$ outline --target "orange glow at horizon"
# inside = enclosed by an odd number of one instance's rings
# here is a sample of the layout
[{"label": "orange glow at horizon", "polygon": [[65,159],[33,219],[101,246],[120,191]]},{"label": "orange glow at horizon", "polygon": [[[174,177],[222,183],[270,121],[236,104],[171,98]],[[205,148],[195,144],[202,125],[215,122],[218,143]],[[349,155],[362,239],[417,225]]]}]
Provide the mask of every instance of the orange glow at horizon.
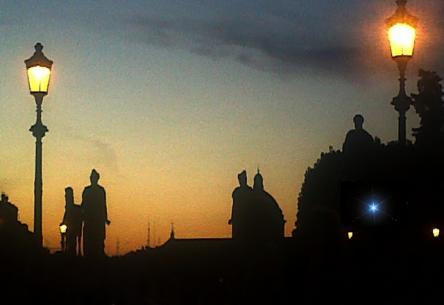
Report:
[{"label": "orange glow at horizon", "polygon": [[404,23],[398,23],[392,26],[391,26],[388,32],[391,50],[392,57],[405,56],[409,57],[413,56],[415,44],[416,34],[416,29],[408,24]]}]

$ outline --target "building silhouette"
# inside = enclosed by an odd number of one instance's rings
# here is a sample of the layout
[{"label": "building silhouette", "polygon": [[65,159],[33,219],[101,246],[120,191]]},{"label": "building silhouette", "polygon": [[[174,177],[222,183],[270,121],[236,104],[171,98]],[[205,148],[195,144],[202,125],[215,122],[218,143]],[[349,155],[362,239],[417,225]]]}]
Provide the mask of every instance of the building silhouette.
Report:
[{"label": "building silhouette", "polygon": [[235,241],[245,244],[278,243],[284,239],[284,229],[285,221],[281,210],[277,202],[264,188],[264,180],[259,170],[255,176],[253,188],[249,187],[247,181],[247,173],[244,171],[238,175],[239,182],[239,186],[235,188],[232,194],[233,203],[232,208],[232,216],[228,223],[232,225],[232,236]]},{"label": "building silhouette", "polygon": [[33,255],[39,255],[43,252],[43,248],[40,247],[33,233],[28,230],[28,225],[21,223],[18,219],[18,210],[17,206],[10,202],[8,196],[4,193],[2,193],[0,203],[0,256],[13,257],[17,257]]}]

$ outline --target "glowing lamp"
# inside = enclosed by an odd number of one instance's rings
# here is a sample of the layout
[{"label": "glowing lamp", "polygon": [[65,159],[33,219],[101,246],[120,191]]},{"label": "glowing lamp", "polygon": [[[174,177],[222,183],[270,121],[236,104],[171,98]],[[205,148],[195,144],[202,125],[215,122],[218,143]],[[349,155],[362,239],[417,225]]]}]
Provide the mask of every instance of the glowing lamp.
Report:
[{"label": "glowing lamp", "polygon": [[60,229],[60,233],[62,234],[66,234],[68,228],[66,224],[61,224],[59,228]]},{"label": "glowing lamp", "polygon": [[347,235],[348,235],[348,239],[351,240],[353,237],[353,232],[348,232]]},{"label": "glowing lamp", "polygon": [[387,25],[388,29],[388,36],[390,44],[391,54],[392,58],[396,59],[400,57],[408,59],[412,57],[414,53],[416,34],[416,30],[418,19],[412,15],[408,13],[406,7],[407,0],[397,0],[398,7],[394,15],[386,20]]},{"label": "glowing lamp", "polygon": [[28,81],[30,93],[34,95],[37,94],[46,95],[48,92],[53,61],[49,60],[42,52],[43,47],[41,43],[37,43],[35,46],[35,53],[30,58],[25,61],[27,72]]},{"label": "glowing lamp", "polygon": [[389,31],[388,31],[392,57],[394,58],[402,56],[411,57],[413,56],[415,43],[416,33],[416,29],[410,25],[405,23],[398,23],[390,27]]},{"label": "glowing lamp", "polygon": [[414,54],[415,43],[418,18],[408,13],[406,8],[407,0],[397,0],[397,9],[393,16],[392,16],[385,21],[388,29],[388,35],[392,57],[397,64],[400,75],[399,81],[400,83],[400,88],[398,96],[394,98],[391,103],[399,114],[398,123],[398,140],[399,144],[404,145],[407,143],[406,132],[406,113],[409,109],[412,102],[411,98],[407,94],[405,89],[406,85],[406,73],[408,61],[411,59]]},{"label": "glowing lamp", "polygon": [[437,228],[435,228],[432,230],[434,238],[438,238],[440,234],[440,230]]}]

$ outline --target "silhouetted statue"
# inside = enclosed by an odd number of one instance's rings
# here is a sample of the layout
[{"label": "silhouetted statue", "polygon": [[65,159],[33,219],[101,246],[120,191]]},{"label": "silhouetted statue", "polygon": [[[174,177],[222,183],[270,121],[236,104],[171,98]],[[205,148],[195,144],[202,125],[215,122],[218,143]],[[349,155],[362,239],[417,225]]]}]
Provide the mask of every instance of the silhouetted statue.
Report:
[{"label": "silhouetted statue", "polygon": [[73,190],[70,186],[65,189],[65,211],[63,219],[63,223],[67,226],[66,238],[67,236],[66,245],[66,253],[69,255],[73,255],[80,254],[80,247],[82,231],[82,211],[80,205],[76,205],[74,202],[74,197]]},{"label": "silhouetted statue", "polygon": [[420,70],[419,73],[420,79],[418,82],[418,94],[413,94],[413,105],[420,118],[420,127],[413,129],[417,144],[429,149],[433,147],[442,146],[444,141],[444,105],[441,81],[443,79],[434,72]]},{"label": "silhouetted statue", "polygon": [[250,224],[249,215],[252,203],[252,189],[247,183],[247,174],[245,170],[238,175],[239,186],[233,191],[232,196],[233,202],[231,218],[228,223],[232,225],[232,235],[233,239],[242,239],[247,238],[250,228]]},{"label": "silhouetted statue", "polygon": [[81,206],[83,211],[84,218],[83,235],[83,251],[85,256],[98,257],[104,255],[104,243],[106,236],[106,230],[105,225],[111,223],[108,219],[106,201],[106,193],[104,188],[98,184],[100,176],[98,172],[94,169],[93,169],[90,177],[91,185],[86,187],[85,188],[82,195],[82,202]]},{"label": "silhouetted statue", "polygon": [[356,129],[351,130],[347,133],[345,141],[343,145],[343,152],[346,154],[352,154],[356,153],[365,152],[372,148],[374,141],[373,137],[365,130],[363,128],[364,119],[362,115],[358,114],[354,116],[353,121]]},{"label": "silhouetted statue", "polygon": [[233,200],[232,217],[229,222],[232,226],[232,235],[234,240],[240,241],[244,244],[256,244],[278,241],[284,238],[284,227],[285,221],[281,210],[275,199],[268,193],[264,190],[262,175],[258,172],[254,179],[254,185],[253,190],[247,183],[247,173],[244,171],[238,175],[239,185],[233,192],[232,196]]},{"label": "silhouetted statue", "polygon": [[8,196],[4,193],[1,194],[0,209],[0,224],[6,224],[6,225],[14,223],[18,221],[18,208],[13,204],[9,202],[9,200]]},{"label": "silhouetted statue", "polygon": [[253,192],[254,198],[254,205],[253,215],[255,218],[256,227],[255,229],[258,235],[259,239],[265,242],[276,242],[282,240],[284,237],[284,228],[285,222],[283,214],[276,200],[269,193],[265,191],[263,183],[263,178],[258,168],[258,171],[254,178]]}]

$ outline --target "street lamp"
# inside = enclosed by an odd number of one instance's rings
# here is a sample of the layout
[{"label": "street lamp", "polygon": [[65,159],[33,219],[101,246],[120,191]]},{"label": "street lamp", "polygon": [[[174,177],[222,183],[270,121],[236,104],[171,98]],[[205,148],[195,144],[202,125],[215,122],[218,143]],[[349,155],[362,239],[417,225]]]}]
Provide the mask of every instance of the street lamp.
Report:
[{"label": "street lamp", "polygon": [[432,231],[434,238],[438,238],[440,234],[440,230],[438,228],[434,228]]},{"label": "street lamp", "polygon": [[62,253],[65,253],[66,247],[66,240],[65,242],[66,237],[66,233],[68,228],[67,225],[62,223],[59,227],[59,228],[61,235],[61,249]]},{"label": "street lamp", "polygon": [[52,64],[54,63],[45,56],[42,51],[43,47],[41,43],[37,43],[35,46],[35,52],[30,58],[25,61],[27,72],[30,94],[34,96],[36,104],[36,122],[30,129],[33,135],[36,139],[35,164],[34,198],[34,234],[40,246],[43,246],[42,227],[42,139],[48,130],[47,128],[42,122],[41,118],[43,97],[48,93]]},{"label": "street lamp", "polygon": [[397,0],[396,2],[398,6],[394,15],[387,19],[386,22],[388,29],[388,36],[390,44],[391,55],[397,64],[399,70],[400,76],[399,80],[400,84],[400,88],[398,96],[393,99],[391,104],[394,105],[395,109],[399,114],[398,131],[398,140],[400,144],[405,145],[406,143],[406,113],[409,109],[412,102],[411,98],[406,94],[405,87],[406,78],[405,77],[408,61],[413,57],[416,37],[416,30],[418,19],[409,13],[406,8],[407,0]]}]

